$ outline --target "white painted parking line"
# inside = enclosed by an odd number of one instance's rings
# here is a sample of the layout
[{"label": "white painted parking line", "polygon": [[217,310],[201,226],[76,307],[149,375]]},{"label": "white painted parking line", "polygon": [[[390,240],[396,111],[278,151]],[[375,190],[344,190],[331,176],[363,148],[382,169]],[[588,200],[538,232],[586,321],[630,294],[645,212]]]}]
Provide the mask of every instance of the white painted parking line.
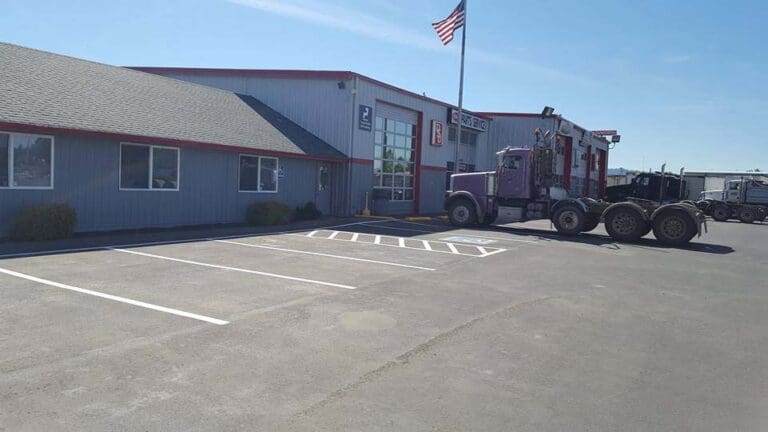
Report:
[{"label": "white painted parking line", "polygon": [[333,239],[336,238],[337,235],[338,237],[339,231],[334,231],[329,238],[329,239]]},{"label": "white painted parking line", "polygon": [[[505,249],[498,249],[493,251],[484,253],[481,257],[486,257],[500,253],[505,251]],[[479,249],[481,249],[480,247]]]},{"label": "white painted parking line", "polygon": [[380,244],[381,242],[381,236],[379,235],[375,235],[374,244]]},{"label": "white painted parking line", "polygon": [[206,322],[218,325],[226,325],[230,322],[223,320],[209,317],[153,304],[113,295],[90,290],[59,283],[29,275],[1,268],[0,273],[42,284],[58,288],[102,298],[122,303],[188,318]]},{"label": "white painted parking line", "polygon": [[430,244],[427,240],[422,240],[423,245],[425,250],[432,251],[432,248]]},{"label": "white painted parking line", "polygon": [[254,248],[258,248],[286,252],[333,258],[354,261],[393,266],[428,271],[435,271],[435,269],[424,267],[398,263],[345,256],[336,255],[323,253],[290,249],[263,245],[259,245],[226,240],[213,240],[216,242],[228,244],[237,245]]},{"label": "white painted parking line", "polygon": [[453,254],[460,254],[460,253],[457,249],[454,244],[450,243],[447,243],[447,245],[450,250]]},{"label": "white painted parking line", "polygon": [[401,237],[401,238],[398,239],[398,243],[399,247],[405,247],[405,239]]},{"label": "white painted parking line", "polygon": [[309,279],[271,273],[252,270],[206,263],[176,258],[130,250],[117,248],[112,248],[109,250],[159,259],[212,268],[258,275],[286,280],[290,280],[312,284],[327,286],[352,290],[357,288],[356,287],[340,284]]},{"label": "white painted parking line", "polygon": [[[109,250],[115,248],[124,248],[148,246],[177,244],[181,244],[222,239],[230,239],[256,237],[270,236],[284,234],[293,234],[306,232],[307,228],[301,229],[272,232],[267,232],[245,233],[223,236],[191,238],[187,239],[162,241],[156,241],[136,243],[127,243],[85,247],[48,250],[33,252],[28,252],[5,254],[0,255],[0,259],[18,258],[60,254]],[[368,221],[321,227],[320,229],[327,229],[369,224],[379,222],[390,222],[389,221]],[[320,230],[315,230],[305,236],[310,237],[317,233]]]},{"label": "white painted parking line", "polygon": [[352,242],[354,242],[358,241],[359,235],[359,233],[354,233],[351,239]]}]

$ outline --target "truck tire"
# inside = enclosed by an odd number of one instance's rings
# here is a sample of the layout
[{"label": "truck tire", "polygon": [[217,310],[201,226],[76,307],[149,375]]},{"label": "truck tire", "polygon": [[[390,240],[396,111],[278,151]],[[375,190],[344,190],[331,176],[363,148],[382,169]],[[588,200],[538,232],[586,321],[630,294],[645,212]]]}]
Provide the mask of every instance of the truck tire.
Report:
[{"label": "truck tire", "polygon": [[564,204],[555,210],[551,219],[555,227],[560,234],[571,236],[579,234],[583,229],[586,223],[586,214],[582,208],[574,204]]},{"label": "truck tire", "polygon": [[757,218],[756,211],[750,208],[742,208],[738,215],[739,219],[742,223],[752,224]]},{"label": "truck tire", "polygon": [[731,216],[731,211],[729,207],[725,205],[721,204],[716,204],[712,209],[712,217],[717,221],[723,222],[728,220]]},{"label": "truck tire", "polygon": [[476,211],[474,204],[467,199],[456,199],[449,205],[448,214],[449,220],[452,225],[462,227],[466,227],[476,225],[477,218]]},{"label": "truck tire", "polygon": [[669,209],[657,215],[652,222],[654,235],[662,244],[673,246],[680,246],[688,243],[698,233],[696,223],[686,211],[675,209]]},{"label": "truck tire", "polygon": [[647,230],[649,225],[640,213],[632,208],[624,207],[618,207],[607,212],[604,218],[606,231],[615,240],[623,242],[633,242],[638,240],[650,231]]},{"label": "truck tire", "polygon": [[589,232],[595,229],[600,223],[600,215],[588,214],[583,228],[582,227],[582,232]]}]

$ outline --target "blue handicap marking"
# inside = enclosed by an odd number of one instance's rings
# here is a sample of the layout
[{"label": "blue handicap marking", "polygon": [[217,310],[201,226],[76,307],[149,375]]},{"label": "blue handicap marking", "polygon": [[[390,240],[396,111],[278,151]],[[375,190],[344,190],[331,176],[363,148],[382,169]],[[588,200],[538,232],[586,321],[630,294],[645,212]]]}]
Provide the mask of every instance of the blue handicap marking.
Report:
[{"label": "blue handicap marking", "polygon": [[483,245],[491,244],[497,242],[494,240],[486,239],[482,238],[470,237],[456,236],[452,236],[454,237],[443,238],[442,241],[453,242],[466,243],[470,244]]}]

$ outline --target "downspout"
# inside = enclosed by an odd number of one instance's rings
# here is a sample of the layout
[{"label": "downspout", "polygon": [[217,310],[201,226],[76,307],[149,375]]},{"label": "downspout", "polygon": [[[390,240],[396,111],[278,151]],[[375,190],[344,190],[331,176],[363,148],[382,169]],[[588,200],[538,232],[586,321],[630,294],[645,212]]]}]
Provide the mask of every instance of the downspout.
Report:
[{"label": "downspout", "polygon": [[348,155],[347,190],[346,196],[348,201],[348,214],[353,216],[353,204],[352,189],[353,179],[352,175],[354,144],[355,122],[355,116],[357,103],[356,103],[358,83],[358,78],[356,74],[352,79],[352,87],[351,91],[352,97],[352,102],[350,122],[350,136],[347,155]]}]

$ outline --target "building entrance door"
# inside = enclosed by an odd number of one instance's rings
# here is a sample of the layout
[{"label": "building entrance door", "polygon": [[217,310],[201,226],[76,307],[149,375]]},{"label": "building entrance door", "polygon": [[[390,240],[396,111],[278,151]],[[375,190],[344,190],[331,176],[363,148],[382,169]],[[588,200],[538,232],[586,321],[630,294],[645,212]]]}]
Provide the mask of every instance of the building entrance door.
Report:
[{"label": "building entrance door", "polygon": [[319,210],[327,215],[332,213],[332,192],[331,175],[332,165],[327,162],[318,162],[317,167],[317,179],[316,198],[315,203]]}]

